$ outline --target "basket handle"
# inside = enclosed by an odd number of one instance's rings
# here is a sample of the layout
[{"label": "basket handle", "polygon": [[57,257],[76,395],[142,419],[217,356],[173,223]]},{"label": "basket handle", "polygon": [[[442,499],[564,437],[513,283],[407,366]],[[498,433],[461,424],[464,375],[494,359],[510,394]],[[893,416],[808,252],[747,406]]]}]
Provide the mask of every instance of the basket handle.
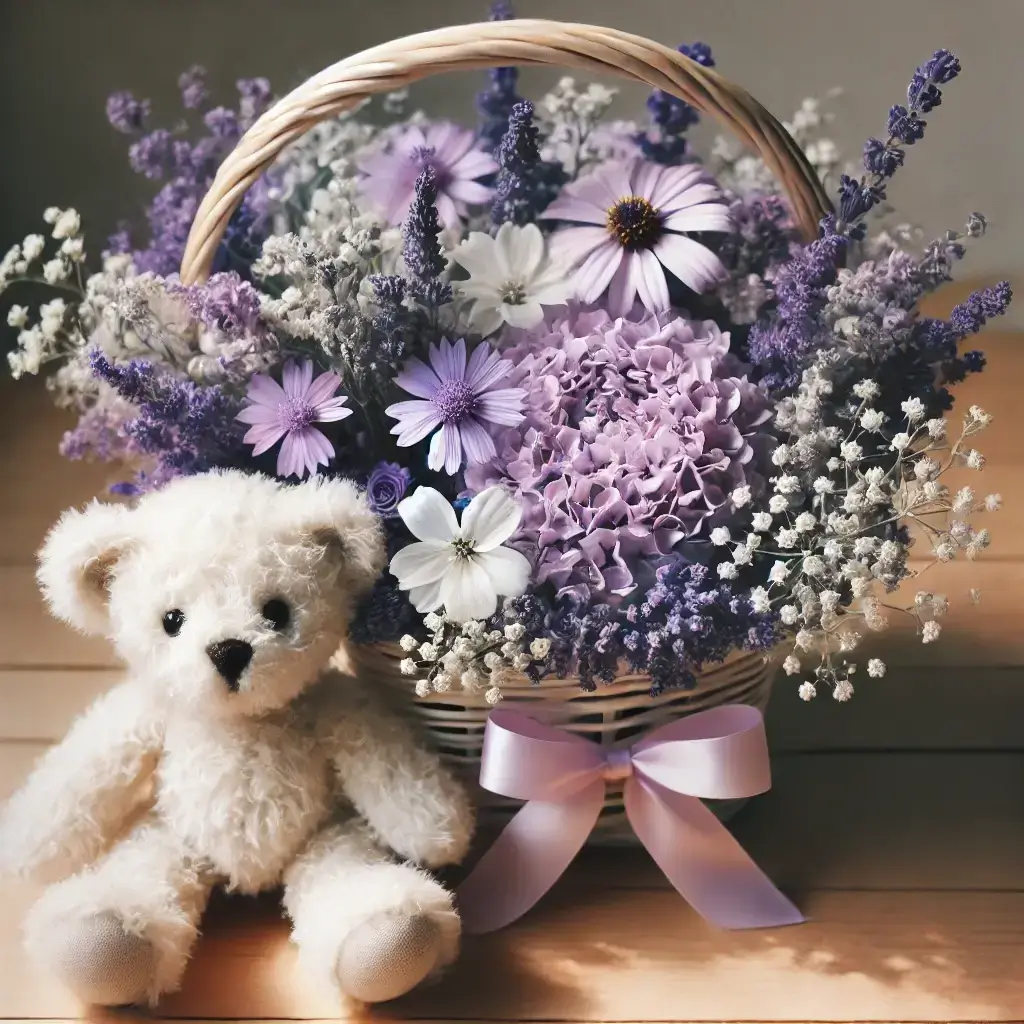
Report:
[{"label": "basket handle", "polygon": [[232,214],[245,193],[284,148],[321,121],[353,108],[372,94],[392,91],[436,73],[510,65],[559,65],[594,73],[618,75],[668,92],[718,120],[764,160],[787,194],[795,221],[807,240],[816,236],[819,219],[832,208],[829,199],[803,152],[776,119],[743,89],[668,47],[619,30],[543,20],[517,19],[447,28],[400,38],[346,58],[307,80],[264,113],[250,128],[222,164],[196,214],[183,255],[180,280],[187,285],[207,279],[218,246]]}]

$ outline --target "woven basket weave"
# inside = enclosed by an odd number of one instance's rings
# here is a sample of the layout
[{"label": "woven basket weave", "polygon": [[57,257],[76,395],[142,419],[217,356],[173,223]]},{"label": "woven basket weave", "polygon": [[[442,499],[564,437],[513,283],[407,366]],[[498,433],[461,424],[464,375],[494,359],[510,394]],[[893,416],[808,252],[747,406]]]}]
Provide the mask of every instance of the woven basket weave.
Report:
[{"label": "woven basket weave", "polygon": [[[600,75],[620,76],[672,94],[715,118],[765,161],[786,193],[795,222],[807,240],[816,236],[819,219],[831,209],[828,198],[801,150],[775,118],[742,89],[672,49],[631,34],[612,29],[539,20],[520,19],[448,28],[395,40],[342,60],[307,80],[260,117],[221,166],[195,217],[183,259],[180,278],[185,285],[205,281],[230,217],[246,191],[286,147],[319,122],[353,108],[371,95],[392,91],[436,73],[509,65],[558,65]],[[629,674],[591,693],[580,691],[577,681],[569,679],[532,686],[526,678],[503,689],[506,700],[529,705],[531,712],[609,746],[683,715],[724,703],[741,702],[765,708],[775,667],[761,655],[742,653],[701,674],[695,690],[672,690],[652,699],[648,678]],[[446,757],[475,779],[488,707],[479,695],[455,692],[418,699],[414,709]],[[352,650],[353,662],[410,694],[409,680],[398,673],[398,648],[378,647]],[[605,838],[622,833],[622,792],[610,791],[600,829]],[[509,809],[490,794],[481,794],[482,806],[500,816]]]}]

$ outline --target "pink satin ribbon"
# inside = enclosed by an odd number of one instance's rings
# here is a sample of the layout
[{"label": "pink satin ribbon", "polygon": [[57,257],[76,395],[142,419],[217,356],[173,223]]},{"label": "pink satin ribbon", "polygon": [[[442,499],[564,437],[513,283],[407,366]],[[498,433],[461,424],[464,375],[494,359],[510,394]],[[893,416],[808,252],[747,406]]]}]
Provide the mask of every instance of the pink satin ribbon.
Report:
[{"label": "pink satin ribbon", "polygon": [[534,906],[566,870],[599,820],[608,782],[624,780],[624,809],[636,835],[677,891],[708,921],[725,928],[761,928],[801,923],[805,918],[756,865],[701,799],[736,799],[755,795],[770,789],[769,759],[762,717],[757,708],[732,704],[693,714],[657,729],[630,748],[607,749],[512,710],[493,711],[485,728],[480,781],[485,790],[528,802],[518,811],[457,891],[465,931],[478,934],[494,931],[514,921]]}]

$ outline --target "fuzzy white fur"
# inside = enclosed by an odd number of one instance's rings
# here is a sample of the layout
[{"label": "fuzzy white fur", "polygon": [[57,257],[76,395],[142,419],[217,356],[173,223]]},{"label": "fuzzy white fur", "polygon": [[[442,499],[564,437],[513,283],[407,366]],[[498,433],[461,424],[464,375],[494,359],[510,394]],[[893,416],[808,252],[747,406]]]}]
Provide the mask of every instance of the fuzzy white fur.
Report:
[{"label": "fuzzy white fur", "polygon": [[[145,995],[152,1001],[178,986],[211,889],[217,884],[250,893],[281,885],[302,958],[327,982],[345,987],[337,962],[343,945],[381,917],[430,918],[438,946],[428,957],[437,969],[453,960],[460,930],[448,891],[421,870],[459,861],[468,847],[474,820],[466,793],[367,679],[355,679],[324,668],[345,637],[354,602],[382,567],[383,547],[376,522],[352,485],[334,480],[287,487],[267,478],[226,471],[177,481],[128,508],[95,504],[82,512],[67,512],[48,537],[40,556],[39,581],[54,613],[78,628],[108,635],[128,666],[128,679],[96,702],[37,766],[25,785],[0,812],[0,867],[52,882],[25,924],[28,947],[46,963],[56,935],[112,912],[126,932],[152,944],[154,965]],[[233,692],[206,651],[227,638],[250,643],[253,656]],[[271,597],[287,602],[292,618],[278,631],[260,612]],[[161,618],[171,608],[185,615],[178,636],[167,636]]]}]

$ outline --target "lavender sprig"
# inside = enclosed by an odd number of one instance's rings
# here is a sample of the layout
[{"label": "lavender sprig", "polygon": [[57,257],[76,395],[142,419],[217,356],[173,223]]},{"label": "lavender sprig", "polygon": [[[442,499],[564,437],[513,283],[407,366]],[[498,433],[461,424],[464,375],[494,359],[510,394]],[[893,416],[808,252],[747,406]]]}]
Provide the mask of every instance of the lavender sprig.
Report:
[{"label": "lavender sprig", "polygon": [[428,165],[420,173],[416,180],[415,195],[403,225],[403,257],[407,271],[410,276],[409,290],[429,306],[436,307],[452,300],[451,284],[441,280],[440,276],[445,269],[446,263],[438,237],[442,229],[436,208],[437,190],[435,171]]},{"label": "lavender sprig", "polygon": [[[518,70],[515,66],[504,66],[487,70],[488,85],[476,95],[476,107],[480,117],[477,131],[488,149],[494,153],[497,149],[506,131],[513,107],[523,99],[517,94]],[[495,0],[490,9],[489,21],[512,20],[516,18],[512,5],[504,0]]]}]

